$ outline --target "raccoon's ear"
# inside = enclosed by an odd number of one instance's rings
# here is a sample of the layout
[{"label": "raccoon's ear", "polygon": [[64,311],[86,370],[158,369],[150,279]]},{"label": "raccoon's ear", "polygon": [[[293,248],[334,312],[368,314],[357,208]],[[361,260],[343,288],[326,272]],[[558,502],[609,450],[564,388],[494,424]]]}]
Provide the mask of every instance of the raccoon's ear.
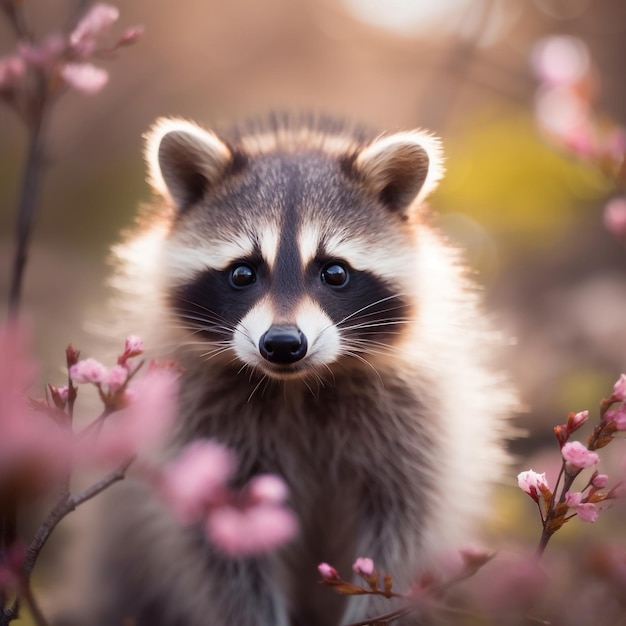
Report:
[{"label": "raccoon's ear", "polygon": [[222,179],[233,160],[233,155],[227,146],[214,134],[204,130],[192,123],[183,120],[163,118],[157,121],[146,135],[146,157],[149,173],[149,179],[154,189],[172,201],[178,210],[182,211],[202,198],[207,189]]},{"label": "raccoon's ear", "polygon": [[411,131],[380,137],[361,150],[354,161],[354,165],[365,183],[381,202],[391,210],[405,216],[411,213],[419,204],[436,186],[443,174],[443,159],[439,140],[425,132]]}]

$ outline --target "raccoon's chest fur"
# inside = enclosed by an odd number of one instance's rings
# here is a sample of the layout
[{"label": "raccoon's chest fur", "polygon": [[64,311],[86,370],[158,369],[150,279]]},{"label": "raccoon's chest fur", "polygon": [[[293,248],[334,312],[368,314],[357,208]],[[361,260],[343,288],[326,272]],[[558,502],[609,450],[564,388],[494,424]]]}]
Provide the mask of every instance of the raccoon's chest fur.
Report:
[{"label": "raccoon's chest fur", "polygon": [[[328,589],[318,586],[317,564],[327,561],[348,573],[357,555],[368,554],[382,566],[388,559],[417,552],[423,539],[421,532],[437,491],[434,475],[442,452],[433,429],[431,410],[437,400],[426,396],[427,411],[404,376],[389,376],[359,368],[319,387],[314,383],[285,387],[283,383],[269,382],[262,388],[255,379],[234,385],[232,378],[215,375],[209,384],[202,384],[202,377],[188,380],[183,393],[183,424],[176,439],[182,443],[200,437],[212,437],[236,450],[239,462],[238,483],[245,484],[254,474],[270,472],[282,476],[290,488],[289,504],[298,517],[300,528],[297,538],[273,557],[273,575],[288,604],[294,607],[293,624],[330,624],[345,611],[345,598],[329,596]],[[415,563],[407,566],[398,559],[393,571],[398,588],[409,585],[415,573]],[[402,529],[405,520],[411,520],[411,527]]]}]

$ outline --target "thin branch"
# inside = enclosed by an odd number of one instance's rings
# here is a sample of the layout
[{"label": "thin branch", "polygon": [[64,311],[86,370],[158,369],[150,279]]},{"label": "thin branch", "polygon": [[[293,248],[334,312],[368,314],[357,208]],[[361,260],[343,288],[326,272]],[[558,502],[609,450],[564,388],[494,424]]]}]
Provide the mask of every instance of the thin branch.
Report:
[{"label": "thin branch", "polygon": [[348,626],[374,626],[377,624],[392,621],[416,611],[416,606],[406,606],[385,614],[366,620],[349,624]]},{"label": "thin branch", "polygon": [[20,305],[24,273],[28,257],[28,250],[40,189],[41,180],[45,158],[44,141],[44,136],[47,117],[45,98],[42,94],[38,107],[40,111],[34,115],[33,125],[30,132],[30,138],[17,210],[16,223],[16,240],[17,244],[13,264],[9,296],[9,309],[11,317],[17,317]]},{"label": "thin branch", "polygon": [[42,524],[30,545],[22,569],[23,573],[27,578],[31,574],[41,550],[58,524],[70,513],[79,506],[97,495],[115,483],[124,479],[128,467],[135,461],[134,457],[124,463],[100,480],[85,490],[70,497],[60,498],[56,505]]}]

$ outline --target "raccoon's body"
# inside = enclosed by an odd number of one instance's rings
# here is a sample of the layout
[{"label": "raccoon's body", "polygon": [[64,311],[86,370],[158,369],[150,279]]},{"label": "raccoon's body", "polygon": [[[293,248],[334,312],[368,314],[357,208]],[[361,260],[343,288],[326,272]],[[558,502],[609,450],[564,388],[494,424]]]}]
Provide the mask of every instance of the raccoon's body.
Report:
[{"label": "raccoon's body", "polygon": [[[198,529],[179,527],[155,500],[138,487],[126,486],[111,509],[103,577],[98,586],[104,608],[98,625],[130,623],[140,626],[338,626],[390,611],[389,601],[368,596],[345,598],[318,584],[317,564],[328,561],[347,577],[357,556],[371,557],[380,571],[392,573],[397,590],[407,589],[420,573],[473,538],[477,520],[484,514],[491,486],[503,469],[502,423],[511,406],[511,398],[487,363],[494,341],[454,254],[427,222],[421,203],[440,178],[443,169],[437,140],[418,131],[372,137],[322,123],[273,122],[222,138],[181,120],[162,120],[148,134],[148,160],[153,187],[163,196],[165,209],[140,235],[118,249],[124,268],[118,279],[140,322],[131,330],[145,334],[146,343],[177,359],[184,368],[175,448],[199,437],[212,437],[234,449],[240,462],[237,479],[242,484],[257,473],[275,473],[285,478],[299,526],[297,538],[268,557],[231,559],[207,543]],[[415,616],[396,623],[412,624]]]}]

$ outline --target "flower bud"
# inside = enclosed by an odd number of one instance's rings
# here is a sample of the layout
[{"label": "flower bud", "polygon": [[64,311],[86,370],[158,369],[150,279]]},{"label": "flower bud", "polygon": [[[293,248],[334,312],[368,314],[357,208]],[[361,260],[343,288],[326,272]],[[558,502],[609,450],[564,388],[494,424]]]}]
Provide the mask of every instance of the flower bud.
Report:
[{"label": "flower bud", "polygon": [[573,412],[569,414],[567,422],[567,429],[570,434],[582,426],[587,420],[589,416],[589,411],[585,410],[574,414]]},{"label": "flower bud", "polygon": [[358,574],[364,576],[371,576],[374,572],[374,564],[372,559],[360,557],[358,557],[353,565],[353,571]]},{"label": "flower bud", "polygon": [[518,474],[518,486],[534,500],[538,502],[540,492],[548,491],[549,489],[545,473],[540,474],[535,472],[532,470],[528,470]]},{"label": "flower bud", "polygon": [[322,563],[318,565],[318,570],[320,574],[324,580],[339,580],[340,578],[339,574],[335,568],[330,565],[326,563]]}]

